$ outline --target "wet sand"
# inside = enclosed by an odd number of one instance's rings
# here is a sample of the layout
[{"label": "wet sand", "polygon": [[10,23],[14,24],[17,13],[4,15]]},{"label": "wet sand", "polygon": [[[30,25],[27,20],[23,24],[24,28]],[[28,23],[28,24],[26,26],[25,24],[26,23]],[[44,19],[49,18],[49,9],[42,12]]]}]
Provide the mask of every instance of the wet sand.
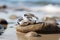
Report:
[{"label": "wet sand", "polygon": [[18,40],[16,35],[16,31],[15,28],[10,28],[8,27],[4,32],[1,36],[0,34],[0,40]]},{"label": "wet sand", "polygon": [[18,40],[60,40],[60,34],[39,34],[42,36],[36,37],[29,37],[29,38],[24,36],[26,33],[17,32],[16,35],[17,33]]}]

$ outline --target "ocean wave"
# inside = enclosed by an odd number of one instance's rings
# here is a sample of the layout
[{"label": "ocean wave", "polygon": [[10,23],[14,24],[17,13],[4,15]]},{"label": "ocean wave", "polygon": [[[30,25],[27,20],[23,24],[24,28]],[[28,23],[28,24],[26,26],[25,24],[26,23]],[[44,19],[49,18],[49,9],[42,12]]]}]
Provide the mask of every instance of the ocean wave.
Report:
[{"label": "ocean wave", "polygon": [[40,7],[41,6],[37,7],[31,7],[32,12],[33,11],[37,11],[49,13],[60,13],[60,6],[54,5],[48,4],[50,5],[47,5]]},{"label": "ocean wave", "polygon": [[29,5],[46,5],[51,4],[56,5],[60,5],[60,0],[0,0],[0,4],[5,4],[8,5],[6,4],[11,5],[13,4],[14,5],[22,4]]},{"label": "ocean wave", "polygon": [[32,6],[34,7],[22,6],[23,5],[16,7],[18,6],[13,7],[12,9],[19,11],[22,10],[20,11],[24,11],[35,12],[39,12],[52,13],[60,13],[60,6],[56,5],[48,4],[50,5],[40,6]]}]

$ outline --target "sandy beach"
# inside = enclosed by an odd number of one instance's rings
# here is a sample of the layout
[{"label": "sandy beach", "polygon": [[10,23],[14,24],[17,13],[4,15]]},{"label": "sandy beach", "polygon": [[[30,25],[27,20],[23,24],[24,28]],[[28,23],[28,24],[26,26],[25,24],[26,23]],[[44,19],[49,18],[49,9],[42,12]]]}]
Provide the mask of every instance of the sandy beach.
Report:
[{"label": "sandy beach", "polygon": [[17,34],[18,40],[60,40],[60,34],[39,34],[42,36],[38,37],[30,37],[28,38],[24,36],[25,34],[26,33],[17,32]]},{"label": "sandy beach", "polygon": [[[42,36],[36,37],[29,37],[29,38],[24,35],[27,33],[18,32],[16,31],[17,19],[19,19],[19,18],[24,16],[25,13],[31,13],[37,16],[38,17],[40,22],[42,22],[42,18],[47,17],[56,17],[57,22],[59,25],[58,25],[60,29],[60,1],[60,0],[0,0],[0,7],[1,5],[0,12],[0,18],[1,18],[5,19],[8,23],[8,27],[7,28],[1,36],[0,34],[0,40],[60,40],[60,34],[56,33],[57,34],[40,34],[40,33],[38,34]],[[6,5],[6,9],[3,7],[2,6],[2,5]]]},{"label": "sandy beach", "polygon": [[1,36],[0,34],[0,40],[18,40],[17,37],[15,28],[10,28],[8,27],[4,32]]}]

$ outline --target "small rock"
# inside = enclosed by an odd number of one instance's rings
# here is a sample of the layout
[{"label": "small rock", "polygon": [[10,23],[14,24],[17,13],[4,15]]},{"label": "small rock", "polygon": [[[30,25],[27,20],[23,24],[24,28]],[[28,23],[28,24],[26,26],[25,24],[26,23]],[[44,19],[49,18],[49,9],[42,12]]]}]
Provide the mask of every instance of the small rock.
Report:
[{"label": "small rock", "polygon": [[57,22],[55,18],[51,17],[53,18],[49,17],[44,17],[43,20],[45,23],[50,24],[54,26],[57,26]]},{"label": "small rock", "polygon": [[43,23],[39,24],[36,24],[24,26],[17,25],[16,30],[20,32],[26,33],[32,31],[37,31],[42,29],[43,25]]},{"label": "small rock", "polygon": [[0,23],[4,28],[5,30],[7,28],[8,22],[4,19],[0,18]]},{"label": "small rock", "polygon": [[9,17],[11,20],[14,20],[18,17],[16,15],[12,15]]},{"label": "small rock", "polygon": [[1,33],[0,33],[1,36],[3,34]]},{"label": "small rock", "polygon": [[0,9],[6,9],[8,7],[6,5],[2,5],[1,7],[0,5]]},{"label": "small rock", "polygon": [[38,37],[38,34],[35,32],[29,32],[24,36],[29,37]]},{"label": "small rock", "polygon": [[38,23],[36,21],[38,20],[38,16],[37,18],[34,14],[28,13],[23,15],[25,16],[23,17],[26,17],[30,22],[30,24]]}]

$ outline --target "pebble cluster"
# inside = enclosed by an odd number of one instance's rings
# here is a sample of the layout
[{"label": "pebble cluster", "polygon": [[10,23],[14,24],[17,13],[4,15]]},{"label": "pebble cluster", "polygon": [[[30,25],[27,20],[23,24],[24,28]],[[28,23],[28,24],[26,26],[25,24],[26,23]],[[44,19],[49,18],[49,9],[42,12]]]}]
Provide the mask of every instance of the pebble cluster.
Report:
[{"label": "pebble cluster", "polygon": [[17,23],[21,25],[26,25],[38,23],[37,20],[38,20],[38,16],[37,18],[34,14],[28,13],[29,14],[24,14],[24,17],[21,17],[19,18]]},{"label": "pebble cluster", "polygon": [[[16,28],[17,31],[25,33],[32,32],[30,31],[36,32],[49,33],[53,33],[57,31],[60,32],[60,28],[57,26],[60,24],[58,24],[56,19],[52,17],[46,17],[42,18],[43,22],[35,22],[40,18],[37,17],[33,14],[29,14],[31,13],[27,14],[24,14],[24,17],[27,18],[27,22],[23,17],[19,19],[21,21],[18,22],[18,26]],[[33,16],[35,19],[33,21]],[[38,32],[38,30],[39,30],[39,31]]]}]

